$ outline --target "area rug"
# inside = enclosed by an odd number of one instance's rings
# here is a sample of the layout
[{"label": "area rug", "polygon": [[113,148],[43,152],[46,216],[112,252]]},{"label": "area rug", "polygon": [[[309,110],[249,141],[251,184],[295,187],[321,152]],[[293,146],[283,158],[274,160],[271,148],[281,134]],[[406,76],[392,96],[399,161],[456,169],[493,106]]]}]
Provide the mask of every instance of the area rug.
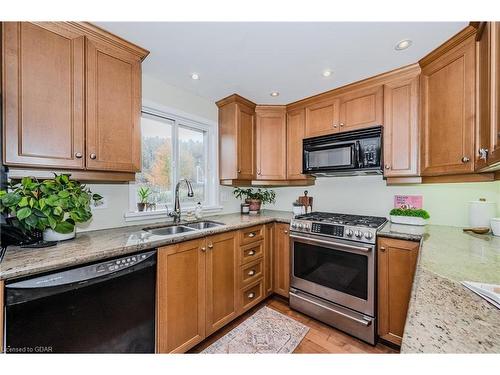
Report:
[{"label": "area rug", "polygon": [[201,352],[211,354],[239,354],[262,353],[267,354],[290,353],[297,347],[309,330],[306,326],[268,307],[263,307],[245,321],[221,338]]}]

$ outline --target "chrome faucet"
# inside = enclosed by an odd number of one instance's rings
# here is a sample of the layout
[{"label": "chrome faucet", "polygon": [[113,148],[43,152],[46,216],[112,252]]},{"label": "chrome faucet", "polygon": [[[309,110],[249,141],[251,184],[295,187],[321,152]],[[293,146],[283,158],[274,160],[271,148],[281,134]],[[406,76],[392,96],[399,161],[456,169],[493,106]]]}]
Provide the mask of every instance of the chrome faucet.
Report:
[{"label": "chrome faucet", "polygon": [[168,215],[173,218],[174,223],[180,222],[181,218],[180,200],[179,197],[179,190],[181,182],[185,182],[187,186],[188,190],[188,197],[192,197],[195,195],[194,194],[191,182],[187,179],[182,179],[176,184],[175,191],[175,201],[174,210],[169,213]]}]

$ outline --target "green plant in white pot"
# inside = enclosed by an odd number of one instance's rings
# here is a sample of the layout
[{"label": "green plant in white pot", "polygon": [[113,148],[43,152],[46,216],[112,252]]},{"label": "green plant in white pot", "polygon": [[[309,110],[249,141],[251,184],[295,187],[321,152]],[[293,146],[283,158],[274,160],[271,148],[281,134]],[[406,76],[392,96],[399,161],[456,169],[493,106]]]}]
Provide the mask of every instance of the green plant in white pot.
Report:
[{"label": "green plant in white pot", "polygon": [[70,179],[70,175],[66,174],[59,175],[55,174],[55,178],[44,180],[40,183],[36,178],[26,177],[19,182],[10,185],[10,189],[0,191],[0,212],[7,214],[14,225],[27,232],[42,231],[44,240],[49,241],[58,241],[75,238],[75,224],[88,221],[92,216],[90,205],[92,201],[98,201],[103,198],[98,194],[92,194],[89,188],[77,181]]},{"label": "green plant in white pot", "polygon": [[391,222],[399,224],[404,224],[422,226],[426,225],[428,220],[430,217],[429,213],[423,209],[411,209],[395,208],[390,211]]}]

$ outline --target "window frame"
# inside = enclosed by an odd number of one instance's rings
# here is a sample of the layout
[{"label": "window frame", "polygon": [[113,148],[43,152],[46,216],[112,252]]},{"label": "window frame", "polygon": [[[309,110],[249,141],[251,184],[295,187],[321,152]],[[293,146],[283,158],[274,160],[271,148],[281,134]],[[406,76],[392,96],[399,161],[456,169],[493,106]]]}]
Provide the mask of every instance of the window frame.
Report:
[{"label": "window frame", "polygon": [[[155,117],[173,122],[172,127],[172,152],[174,161],[172,170],[173,174],[172,179],[172,192],[180,176],[178,175],[179,147],[178,131],[180,126],[181,127],[205,132],[204,139],[204,143],[206,159],[206,166],[205,175],[206,183],[205,202],[202,209],[206,213],[222,211],[219,200],[218,167],[218,128],[216,123],[205,119],[156,104],[143,105],[141,112],[141,120],[144,115]],[[149,211],[137,212],[137,193],[138,185],[134,180],[129,183],[129,203],[128,212],[125,213],[125,221],[132,221],[157,218],[166,218],[167,209],[159,209],[155,211]],[[184,211],[194,208],[194,205],[190,206],[181,205],[181,210]],[[167,202],[168,212],[172,211],[174,202]]]}]

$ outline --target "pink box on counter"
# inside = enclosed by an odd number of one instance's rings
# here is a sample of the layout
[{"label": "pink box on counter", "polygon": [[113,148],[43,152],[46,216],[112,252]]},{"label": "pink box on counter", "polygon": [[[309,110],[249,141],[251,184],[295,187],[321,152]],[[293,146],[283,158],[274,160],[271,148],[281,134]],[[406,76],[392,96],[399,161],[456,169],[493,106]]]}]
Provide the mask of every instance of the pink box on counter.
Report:
[{"label": "pink box on counter", "polygon": [[423,206],[423,197],[420,195],[395,195],[394,198],[394,208],[413,209],[421,209]]}]

